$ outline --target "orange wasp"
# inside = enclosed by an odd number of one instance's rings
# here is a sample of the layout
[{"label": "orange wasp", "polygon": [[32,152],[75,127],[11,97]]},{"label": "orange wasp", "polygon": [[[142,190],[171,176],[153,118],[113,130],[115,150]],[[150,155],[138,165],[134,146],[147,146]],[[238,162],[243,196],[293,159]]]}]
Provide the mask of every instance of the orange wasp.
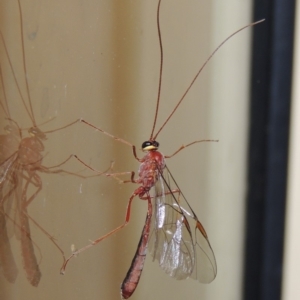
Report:
[{"label": "orange wasp", "polygon": [[[74,251],[64,263],[61,269],[63,275],[69,261],[80,253],[94,246],[126,226],[130,220],[132,200],[136,197],[147,202],[148,208],[145,222],[134,258],[121,286],[121,293],[122,299],[129,299],[138,285],[145,262],[148,246],[153,259],[158,261],[160,267],[170,276],[176,279],[192,278],[204,283],[210,283],[217,276],[217,266],[215,256],[203,225],[190,205],[166,164],[166,160],[172,157],[185,148],[198,143],[207,142],[216,142],[216,140],[198,140],[182,146],[171,155],[163,155],[159,150],[158,136],[181,104],[206,65],[223,44],[236,34],[246,28],[258,24],[264,20],[250,24],[233,33],[218,46],[200,68],[160,128],[156,130],[157,118],[159,111],[163,69],[163,48],[160,25],[160,14],[161,0],[159,0],[157,10],[157,26],[160,49],[160,70],[155,114],[151,133],[149,139],[142,143],[141,149],[146,153],[141,159],[137,155],[136,146],[125,140],[115,136],[84,120],[82,122],[109,137],[132,148],[133,156],[140,164],[137,178],[134,171],[117,173],[110,173],[104,175],[118,179],[118,176],[131,174],[131,178],[122,182],[130,182],[140,185],[133,192],[129,198],[124,223],[81,249]],[[78,160],[88,167],[95,170],[82,161],[78,157]]]}]

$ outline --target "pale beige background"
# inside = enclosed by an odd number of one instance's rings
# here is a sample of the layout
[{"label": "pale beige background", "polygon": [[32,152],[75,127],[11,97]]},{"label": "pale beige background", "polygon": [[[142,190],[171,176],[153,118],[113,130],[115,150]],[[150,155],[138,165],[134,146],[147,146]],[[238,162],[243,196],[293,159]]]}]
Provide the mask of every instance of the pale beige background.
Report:
[{"label": "pale beige background", "polygon": [[[22,0],[26,59],[30,89],[36,119],[39,124],[53,117],[53,121],[41,126],[44,131],[59,127],[81,117],[117,136],[126,139],[139,147],[143,141],[149,138],[154,112],[158,81],[159,53],[156,23],[156,1],[111,0],[99,1]],[[189,201],[208,232],[218,262],[218,275],[213,283],[206,285],[190,280],[178,282],[165,275],[149,255],[137,290],[131,299],[184,299],[241,300],[245,192],[247,135],[248,125],[250,29],[241,33],[225,45],[206,68],[174,117],[159,136],[162,152],[169,155],[182,144],[205,138],[219,139],[219,143],[209,143],[195,146],[182,152],[168,162],[169,166]],[[146,214],[146,203],[137,199],[133,206],[131,223],[126,229],[71,261],[64,276],[58,275],[62,260],[57,250],[41,232],[32,226],[32,236],[43,256],[40,266],[43,276],[38,288],[31,287],[26,280],[20,256],[18,241],[11,240],[19,266],[19,275],[15,285],[8,284],[0,274],[0,299],[119,299],[119,289],[135,251]],[[159,124],[163,121],[181,96],[201,65],[218,44],[233,32],[251,21],[251,0],[206,1],[202,0],[184,1],[164,0],[161,9],[161,21],[165,58],[162,97]],[[113,180],[102,178],[83,180],[66,176],[43,174],[43,190],[29,208],[29,214],[53,235],[66,253],[70,253],[72,243],[78,248],[122,223],[128,198],[136,186],[132,184],[120,185]],[[43,164],[49,166],[60,162],[73,152],[98,169],[107,168],[111,160],[116,160],[115,170],[137,170],[138,164],[132,157],[130,148],[114,141],[81,124],[76,124],[71,128],[48,135]],[[19,18],[16,1],[0,0],[1,28],[19,80],[24,82],[21,61]],[[6,91],[13,110],[12,116],[24,129],[31,124],[18,97],[11,76],[7,73]],[[77,171],[83,168],[75,161],[71,161],[65,169]],[[1,56],[2,63],[7,57]]]}]

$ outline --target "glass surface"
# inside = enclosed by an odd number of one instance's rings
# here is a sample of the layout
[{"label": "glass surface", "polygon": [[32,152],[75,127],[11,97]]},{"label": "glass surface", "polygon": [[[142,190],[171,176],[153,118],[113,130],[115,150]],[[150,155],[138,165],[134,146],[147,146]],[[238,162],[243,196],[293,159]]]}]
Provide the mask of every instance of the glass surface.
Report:
[{"label": "glass surface", "polygon": [[[82,118],[116,136],[135,144],[137,149],[150,137],[157,95],[159,67],[159,49],[156,22],[157,1],[97,1],[21,0],[28,85],[36,122],[43,131],[50,131]],[[169,167],[188,200],[206,229],[217,259],[218,275],[214,282],[206,286],[193,280],[177,281],[168,277],[148,256],[138,288],[131,299],[229,299],[240,299],[241,291],[244,230],[244,217],[248,107],[249,47],[250,30],[247,29],[225,44],[204,70],[177,112],[159,135],[160,149],[166,155],[171,154],[182,145],[201,139],[219,139],[218,143],[198,144],[186,149],[167,161]],[[38,287],[32,287],[27,280],[22,261],[20,241],[11,236],[10,243],[18,268],[18,277],[13,285],[0,274],[0,299],[75,299],[119,299],[119,288],[134,255],[146,215],[147,203],[136,198],[133,203],[130,224],[120,232],[70,261],[64,276],[58,274],[62,263],[61,255],[49,238],[31,222],[30,230],[42,276]],[[233,32],[250,22],[251,1],[169,1],[163,1],[160,14],[164,56],[161,102],[158,119],[158,129],[185,91],[200,67],[216,47]],[[49,174],[36,170],[42,181],[42,190],[28,206],[28,214],[51,235],[68,257],[72,249],[81,247],[123,223],[128,198],[137,186],[131,183],[121,184],[111,178],[99,177],[84,179],[71,175]],[[48,167],[59,164],[72,154],[76,154],[89,165],[103,171],[115,160],[114,171],[137,171],[138,163],[133,157],[130,147],[114,140],[81,123],[47,134],[42,165]],[[26,95],[25,76],[22,66],[20,19],[17,1],[0,0],[1,29],[21,91]],[[23,129],[33,126],[18,93],[4,49],[1,42],[1,66],[6,94],[11,112],[11,117]],[[71,172],[82,174],[93,174],[73,158],[63,168]],[[27,193],[35,192],[31,183]],[[3,126],[8,122],[2,118]],[[144,154],[138,150],[139,158]]]}]

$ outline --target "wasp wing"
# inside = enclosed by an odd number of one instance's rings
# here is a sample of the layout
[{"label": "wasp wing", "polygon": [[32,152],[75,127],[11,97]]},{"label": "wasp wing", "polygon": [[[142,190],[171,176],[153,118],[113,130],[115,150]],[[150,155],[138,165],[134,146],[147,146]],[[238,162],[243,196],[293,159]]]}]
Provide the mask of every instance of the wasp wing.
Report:
[{"label": "wasp wing", "polygon": [[17,158],[17,154],[13,154],[12,156],[0,163],[0,263],[4,276],[9,282],[14,283],[18,275],[18,271],[16,263],[14,259],[11,247],[9,240],[14,232],[14,219],[10,215],[12,212],[12,206],[14,195],[15,186],[13,180],[14,168]]},{"label": "wasp wing", "polygon": [[6,179],[10,180],[9,179],[11,173],[12,173],[17,157],[17,153],[15,153],[3,161],[0,162],[0,188],[4,184]]},{"label": "wasp wing", "polygon": [[163,174],[159,174],[158,179],[153,190],[153,200],[154,214],[151,226],[151,236],[149,244],[149,248],[154,260],[158,260],[160,267],[170,276],[180,280],[190,277],[204,283],[210,283],[216,276],[217,270],[215,257],[204,228],[200,222],[187,201],[170,173],[168,168],[166,167]]},{"label": "wasp wing", "polygon": [[[7,221],[6,223],[8,236],[11,237],[14,233],[14,225],[13,225],[15,218],[15,211],[14,207],[15,203],[14,199],[15,197],[15,191],[17,187],[16,176],[19,172],[17,159],[19,154],[15,151],[12,155],[0,162],[0,209],[2,214],[4,214]],[[0,156],[3,157],[3,155]],[[4,149],[4,144],[3,147]]]}]

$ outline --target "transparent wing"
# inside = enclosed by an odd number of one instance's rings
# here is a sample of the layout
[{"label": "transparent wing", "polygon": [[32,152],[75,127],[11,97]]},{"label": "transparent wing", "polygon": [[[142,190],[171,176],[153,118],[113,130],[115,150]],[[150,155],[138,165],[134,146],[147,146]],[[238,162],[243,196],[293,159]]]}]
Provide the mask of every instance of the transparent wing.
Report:
[{"label": "transparent wing", "polygon": [[16,156],[12,156],[12,157],[0,164],[0,175],[1,180],[0,185],[0,262],[2,270],[4,276],[9,282],[14,283],[18,275],[18,269],[14,258],[9,240],[14,233],[14,220],[12,216],[10,216],[12,213],[12,205],[14,198],[14,193],[15,187],[13,179],[14,169],[14,165],[16,160]]},{"label": "transparent wing", "polygon": [[17,152],[15,152],[15,153],[6,159],[0,162],[0,204],[1,210],[7,212],[5,213],[9,214],[13,200],[14,196],[13,192],[15,188],[14,180],[13,178],[14,176],[17,157]]},{"label": "transparent wing", "polygon": [[17,136],[14,134],[1,134],[0,137],[0,186],[2,185],[13,169],[13,166],[16,161],[18,154],[19,141],[18,140],[19,136]]},{"label": "transparent wing", "polygon": [[154,210],[151,227],[151,235],[149,244],[149,248],[154,260],[158,261],[161,268],[169,275],[177,279],[185,279],[189,277],[198,280],[203,283],[209,283],[216,277],[217,269],[215,257],[204,228],[200,222],[182,193],[166,166],[164,173],[159,175],[159,178],[153,190],[153,204]]},{"label": "transparent wing", "polygon": [[16,172],[17,158],[17,153],[14,153],[12,156],[5,160],[0,164],[0,210],[2,215],[6,220],[6,229],[8,237],[11,238],[14,233],[14,229],[15,211],[14,206],[16,205],[14,200],[15,198],[15,190],[17,185],[15,179],[17,171]]},{"label": "transparent wing", "polygon": [[4,159],[6,160],[0,162],[0,185],[1,187],[4,183],[6,179],[9,180],[10,180],[9,178],[12,171],[17,158],[17,153],[15,153],[7,159]]}]

